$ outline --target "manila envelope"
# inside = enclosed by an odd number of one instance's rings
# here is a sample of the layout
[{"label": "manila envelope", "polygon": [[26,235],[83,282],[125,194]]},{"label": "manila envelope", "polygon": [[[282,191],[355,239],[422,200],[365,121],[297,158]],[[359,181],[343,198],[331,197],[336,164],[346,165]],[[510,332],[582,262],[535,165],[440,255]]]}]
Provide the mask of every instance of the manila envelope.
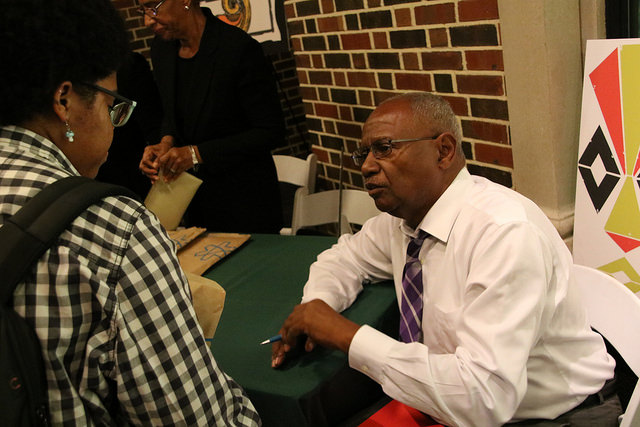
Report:
[{"label": "manila envelope", "polygon": [[144,202],[145,206],[158,217],[159,220],[166,230],[175,230],[178,226],[184,214],[196,191],[202,183],[202,180],[186,172],[182,172],[177,179],[169,183],[165,182],[161,174],[158,179],[152,186]]}]

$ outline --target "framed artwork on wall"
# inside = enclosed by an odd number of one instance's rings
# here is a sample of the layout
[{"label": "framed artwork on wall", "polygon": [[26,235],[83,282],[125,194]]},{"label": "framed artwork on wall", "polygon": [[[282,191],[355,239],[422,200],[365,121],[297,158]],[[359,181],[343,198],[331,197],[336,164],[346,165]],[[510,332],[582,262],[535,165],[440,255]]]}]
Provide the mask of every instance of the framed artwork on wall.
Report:
[{"label": "framed artwork on wall", "polygon": [[201,1],[200,6],[209,8],[215,16],[227,23],[238,27],[244,30],[257,40],[270,48],[282,44],[286,37],[283,37],[283,32],[286,32],[286,26],[284,22],[284,14],[282,0],[214,0],[212,1]]}]

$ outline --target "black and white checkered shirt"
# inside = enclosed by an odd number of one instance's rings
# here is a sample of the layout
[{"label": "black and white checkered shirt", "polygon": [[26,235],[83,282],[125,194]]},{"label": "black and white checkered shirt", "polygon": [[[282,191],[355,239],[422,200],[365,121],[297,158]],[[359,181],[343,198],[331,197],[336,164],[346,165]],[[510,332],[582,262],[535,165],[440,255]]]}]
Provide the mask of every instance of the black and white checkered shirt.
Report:
[{"label": "black and white checkered shirt", "polygon": [[[251,426],[260,425],[259,417],[241,387],[219,369],[205,341],[191,302],[188,284],[177,260],[173,244],[155,217],[138,202],[123,196],[105,198],[80,215],[38,262],[14,293],[14,307],[35,329],[42,346],[47,377],[50,415],[53,425],[232,425]],[[64,177],[79,173],[54,144],[34,133],[18,127],[2,127],[0,131],[0,225],[46,185]]]}]

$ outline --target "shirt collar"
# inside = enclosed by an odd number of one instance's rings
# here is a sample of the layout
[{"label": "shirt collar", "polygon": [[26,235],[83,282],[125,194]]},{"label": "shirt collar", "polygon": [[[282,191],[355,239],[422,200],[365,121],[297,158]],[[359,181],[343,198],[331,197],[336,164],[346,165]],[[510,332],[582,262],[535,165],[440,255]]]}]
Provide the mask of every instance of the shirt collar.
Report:
[{"label": "shirt collar", "polygon": [[48,163],[54,163],[61,168],[75,175],[79,175],[79,173],[63,152],[53,142],[34,132],[21,127],[11,125],[0,127],[0,143],[11,143],[19,150],[27,151],[36,157],[41,158]]},{"label": "shirt collar", "polygon": [[438,239],[446,243],[458,215],[465,200],[465,194],[473,184],[473,179],[465,166],[458,174],[454,180],[427,213],[421,222],[415,230],[408,226],[405,220],[401,221],[400,228],[403,233],[410,237],[416,237],[419,229],[423,230]]}]

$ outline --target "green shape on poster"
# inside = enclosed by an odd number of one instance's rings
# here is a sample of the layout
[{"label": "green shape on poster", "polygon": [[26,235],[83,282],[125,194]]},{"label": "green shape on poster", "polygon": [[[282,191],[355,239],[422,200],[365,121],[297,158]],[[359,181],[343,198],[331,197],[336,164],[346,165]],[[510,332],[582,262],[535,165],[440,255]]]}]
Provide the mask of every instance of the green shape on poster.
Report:
[{"label": "green shape on poster", "polygon": [[632,292],[636,293],[640,291],[640,274],[634,269],[626,258],[621,258],[597,268],[602,271],[610,275],[620,272],[624,273],[631,281],[624,283]]},{"label": "green shape on poster", "polygon": [[604,229],[609,232],[615,233],[626,237],[640,240],[640,210],[638,206],[634,185],[634,181],[632,177],[626,176],[623,186],[606,223]]},{"label": "green shape on poster", "polygon": [[640,120],[637,119],[640,115],[640,82],[638,78],[638,71],[640,68],[640,45],[623,45],[620,52],[621,64],[621,86],[624,123],[626,170],[629,175],[636,175],[637,169],[636,161],[640,145]]}]

